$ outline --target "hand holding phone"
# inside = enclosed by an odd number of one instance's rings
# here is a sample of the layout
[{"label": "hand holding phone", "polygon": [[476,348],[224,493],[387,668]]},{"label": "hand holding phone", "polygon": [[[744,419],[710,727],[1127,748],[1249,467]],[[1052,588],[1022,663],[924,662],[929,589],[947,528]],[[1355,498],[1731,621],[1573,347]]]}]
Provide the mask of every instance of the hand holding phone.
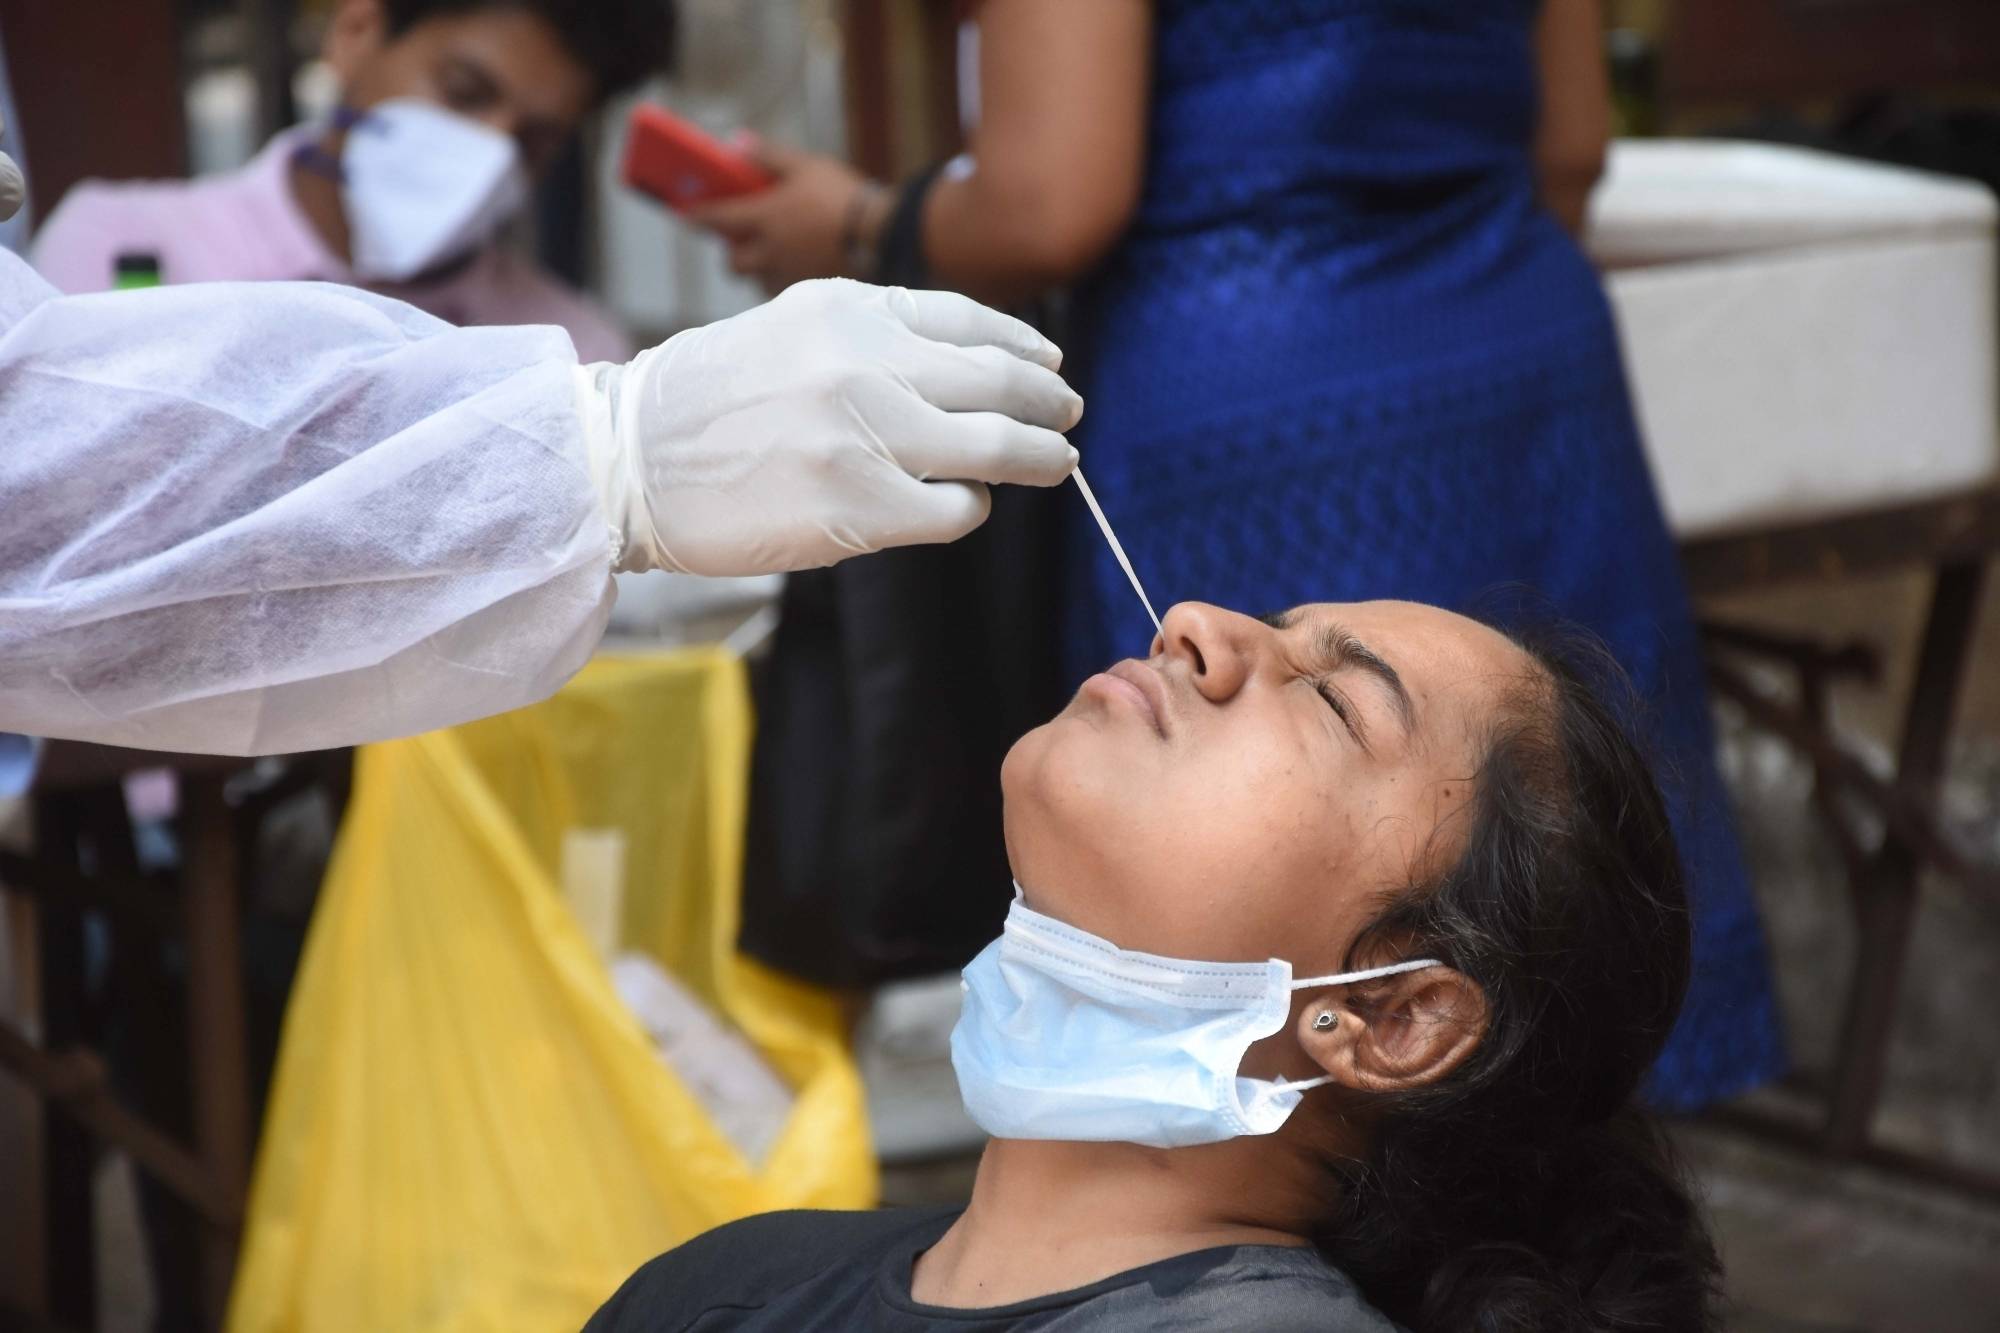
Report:
[{"label": "hand holding phone", "polygon": [[773,183],[773,177],[750,158],[718,140],[684,118],[655,105],[642,104],[634,109],[622,175],[627,185],[656,198],[678,212],[697,205],[760,191]]}]

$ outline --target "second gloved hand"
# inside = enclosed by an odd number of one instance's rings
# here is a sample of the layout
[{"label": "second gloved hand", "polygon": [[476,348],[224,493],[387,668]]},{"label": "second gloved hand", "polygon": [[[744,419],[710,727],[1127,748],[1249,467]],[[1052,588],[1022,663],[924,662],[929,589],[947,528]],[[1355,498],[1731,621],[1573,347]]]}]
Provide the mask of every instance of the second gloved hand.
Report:
[{"label": "second gloved hand", "polygon": [[595,364],[578,370],[579,404],[595,482],[611,522],[621,570],[659,569],[707,575],[747,575],[813,568],[889,547],[956,540],[981,524],[989,511],[986,484],[1056,485],[1068,476],[1078,456],[1061,434],[1081,417],[1082,401],[1055,373],[1059,351],[1027,325],[960,296],[829,280],[799,283],[765,306],[677,336],[626,365]]}]

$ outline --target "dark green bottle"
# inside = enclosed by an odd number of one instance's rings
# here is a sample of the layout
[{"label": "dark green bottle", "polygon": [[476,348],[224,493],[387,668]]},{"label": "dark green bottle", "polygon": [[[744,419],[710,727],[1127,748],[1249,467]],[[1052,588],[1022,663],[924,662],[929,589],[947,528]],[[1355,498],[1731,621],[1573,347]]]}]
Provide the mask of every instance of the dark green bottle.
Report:
[{"label": "dark green bottle", "polygon": [[126,253],[118,256],[115,264],[114,289],[119,291],[145,289],[164,285],[160,258],[155,254]]}]

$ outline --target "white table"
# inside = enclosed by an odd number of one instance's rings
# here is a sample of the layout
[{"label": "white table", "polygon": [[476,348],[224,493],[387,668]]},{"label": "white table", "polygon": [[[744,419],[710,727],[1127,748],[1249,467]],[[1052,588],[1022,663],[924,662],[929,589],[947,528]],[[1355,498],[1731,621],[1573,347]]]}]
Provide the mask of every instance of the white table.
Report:
[{"label": "white table", "polygon": [[[1934,587],[1895,775],[1884,779],[1845,747],[1827,724],[1827,685],[1841,675],[1872,675],[1875,655],[1866,645],[1826,645],[1746,627],[1706,625],[1713,683],[1757,724],[1794,744],[1815,766],[1821,820],[1846,861],[1860,948],[1824,1124],[1813,1132],[1742,1116],[1832,1157],[1865,1160],[1999,1198],[2000,1177],[1880,1146],[1872,1133],[1923,869],[1935,868],[2000,893],[2000,873],[1958,845],[1936,814],[1944,760],[1988,564],[2000,550],[2000,345],[1996,335],[1996,202],[1980,185],[1790,148],[1725,142],[1637,141],[1617,144],[1593,210],[1589,246],[1606,272],[1653,470],[1696,596],[1835,580],[1914,566],[1930,570]],[[1791,669],[1795,687],[1790,699],[1769,694],[1738,666],[1744,655]],[[1885,829],[1873,837],[1850,814],[1857,803]]]}]

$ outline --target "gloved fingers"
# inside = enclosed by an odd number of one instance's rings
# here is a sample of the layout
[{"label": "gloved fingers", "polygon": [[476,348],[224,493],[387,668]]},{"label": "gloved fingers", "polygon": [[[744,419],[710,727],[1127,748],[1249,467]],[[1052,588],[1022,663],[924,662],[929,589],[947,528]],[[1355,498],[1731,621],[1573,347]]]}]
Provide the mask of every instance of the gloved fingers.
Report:
[{"label": "gloved fingers", "polygon": [[1059,348],[1027,323],[991,309],[960,294],[951,292],[886,288],[888,309],[907,327],[922,337],[964,348],[992,346],[1053,371],[1059,369],[1063,357]]},{"label": "gloved fingers", "polygon": [[1070,430],[1082,416],[1083,400],[1056,372],[992,346],[966,348],[932,345],[900,367],[909,383],[927,402],[946,411],[966,413],[993,412],[1033,425],[1056,431]]},{"label": "gloved fingers", "polygon": [[992,412],[948,412],[917,403],[915,416],[900,423],[900,429],[882,434],[898,465],[920,480],[947,480],[1054,487],[1067,478],[1078,462],[1078,452],[1057,432]]},{"label": "gloved fingers", "polygon": [[912,482],[909,488],[898,488],[907,498],[892,540],[887,544],[893,546],[949,543],[958,540],[981,526],[990,514],[991,498],[986,486],[971,482],[939,481],[935,482]]}]

